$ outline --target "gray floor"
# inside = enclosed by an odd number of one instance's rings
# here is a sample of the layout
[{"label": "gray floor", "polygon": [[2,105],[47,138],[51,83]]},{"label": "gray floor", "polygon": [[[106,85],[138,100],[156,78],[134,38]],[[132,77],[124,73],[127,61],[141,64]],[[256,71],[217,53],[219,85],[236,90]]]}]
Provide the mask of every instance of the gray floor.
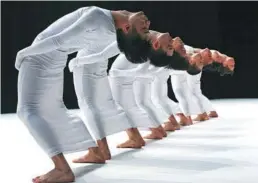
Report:
[{"label": "gray floor", "polygon": [[[77,177],[76,182],[81,183],[232,183],[258,183],[258,100],[223,100],[213,101],[214,105],[221,117],[217,119],[214,119],[188,127],[174,133],[170,133],[166,139],[155,141],[148,141],[147,146],[140,150],[126,149],[115,149],[116,144],[126,139],[125,133],[121,133],[110,136],[108,140],[111,145],[111,151],[114,158],[103,165],[91,165],[93,164],[80,165],[72,164],[71,161],[74,157],[84,154],[83,152],[69,155],[67,157]],[[48,158],[35,143],[23,125],[13,113],[9,115],[1,115],[0,132],[0,145],[1,143],[0,158],[1,165],[0,167],[1,183],[26,183],[30,182],[32,178],[51,169],[52,165]],[[147,133],[142,131],[143,134]]]}]

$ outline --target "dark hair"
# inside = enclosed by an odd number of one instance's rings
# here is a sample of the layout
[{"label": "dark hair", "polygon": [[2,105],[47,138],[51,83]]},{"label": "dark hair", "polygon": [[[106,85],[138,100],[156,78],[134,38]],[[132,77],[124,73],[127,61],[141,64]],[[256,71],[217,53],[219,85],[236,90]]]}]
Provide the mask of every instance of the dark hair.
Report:
[{"label": "dark hair", "polygon": [[220,76],[229,75],[231,75],[231,77],[234,73],[234,71],[232,71],[228,68],[226,67],[221,67],[219,72],[220,74]]},{"label": "dark hair", "polygon": [[127,34],[124,33],[122,29],[118,29],[116,30],[117,42],[119,50],[123,53],[124,53],[127,59],[128,60],[133,63],[143,63],[147,61],[148,61],[148,55],[149,51],[151,48],[151,44],[149,41],[142,39],[138,33],[137,32],[135,28],[133,28],[131,32]]},{"label": "dark hair", "polygon": [[219,72],[220,74],[220,76],[229,75],[233,75],[234,73],[234,71],[231,71],[229,68],[225,67],[220,63],[213,62],[213,63],[204,67],[203,70],[206,71],[215,72]]},{"label": "dark hair", "polygon": [[162,49],[157,50],[151,49],[150,53],[149,54],[150,63],[155,66],[158,67],[164,67],[168,69],[181,70],[187,70],[189,66],[189,64],[188,60],[184,57],[182,56],[178,53],[174,51],[174,52],[172,56],[168,56]]},{"label": "dark hair", "polygon": [[187,73],[190,75],[195,75],[199,74],[202,70],[201,70],[195,65],[189,65],[188,70],[187,68]]}]

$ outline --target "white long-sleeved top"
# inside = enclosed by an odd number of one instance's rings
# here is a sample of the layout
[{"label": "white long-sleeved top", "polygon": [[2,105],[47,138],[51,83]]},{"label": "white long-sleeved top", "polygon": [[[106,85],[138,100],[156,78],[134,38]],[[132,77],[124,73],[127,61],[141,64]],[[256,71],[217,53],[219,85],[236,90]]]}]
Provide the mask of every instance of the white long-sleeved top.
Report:
[{"label": "white long-sleeved top", "polygon": [[[105,60],[107,60],[112,57],[120,53],[120,51],[117,45],[117,42],[115,41],[109,45],[103,50],[101,52],[92,54],[93,51],[85,49],[79,51],[76,58],[72,59],[69,63],[69,68],[72,73],[74,68],[75,67],[79,67],[86,64],[90,64]],[[98,49],[99,50],[103,48],[99,47],[94,50],[95,53]]]},{"label": "white long-sleeved top", "polygon": [[73,12],[62,17],[56,21],[52,24],[46,29],[38,35],[32,45],[20,51],[17,56],[15,66],[18,70],[22,62],[23,58],[28,56],[35,55],[44,54],[52,51],[57,50],[64,52],[68,54],[78,51],[82,49],[94,50],[94,47],[101,45],[105,48],[116,40],[115,26],[111,11],[97,7],[93,6],[91,7],[87,7],[81,8]]},{"label": "white long-sleeved top", "polygon": [[115,77],[134,77],[139,75],[143,75],[147,72],[150,65],[149,61],[141,64],[135,64],[128,61],[124,54],[120,54],[116,59],[113,64],[110,70],[110,76]]},{"label": "white long-sleeved top", "polygon": [[[153,74],[160,72],[161,72],[165,69],[164,67],[158,68],[160,67],[155,67],[151,65],[150,66],[150,62],[148,62],[140,64],[134,64],[128,61],[125,56],[124,54],[120,54],[115,61],[112,66],[110,70],[110,76],[116,77],[121,76],[125,77],[128,76],[143,76]],[[190,46],[186,45],[185,46],[186,52],[188,53],[192,53],[194,52],[194,48]],[[173,73],[173,74],[178,73],[185,73],[185,71],[181,71],[173,70],[171,69]]]}]

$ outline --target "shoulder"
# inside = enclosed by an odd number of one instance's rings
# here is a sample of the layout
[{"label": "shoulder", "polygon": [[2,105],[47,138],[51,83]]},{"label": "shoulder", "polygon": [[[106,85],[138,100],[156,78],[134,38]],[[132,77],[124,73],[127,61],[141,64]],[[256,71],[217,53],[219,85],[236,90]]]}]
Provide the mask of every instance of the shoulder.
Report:
[{"label": "shoulder", "polygon": [[105,15],[102,9],[103,8],[101,8],[94,6],[88,6],[90,7],[86,7],[80,8],[80,12],[81,10],[82,15],[87,16],[88,16],[92,17]]}]

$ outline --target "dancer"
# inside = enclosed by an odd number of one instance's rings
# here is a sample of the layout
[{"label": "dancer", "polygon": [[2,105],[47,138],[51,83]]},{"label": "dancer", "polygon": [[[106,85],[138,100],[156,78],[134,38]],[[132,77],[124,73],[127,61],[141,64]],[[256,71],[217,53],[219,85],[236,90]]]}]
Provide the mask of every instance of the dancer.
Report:
[{"label": "dancer", "polygon": [[[166,114],[166,119],[163,127],[165,131],[172,131],[179,130],[180,126],[177,121],[175,117],[175,115],[180,114],[182,113],[177,103],[170,99],[169,100],[168,94],[167,79],[168,81],[170,70],[168,69],[163,68],[159,68],[155,71],[157,72],[150,73],[153,77],[152,85],[151,90],[151,99],[154,105],[157,106],[163,110]],[[184,123],[187,121],[185,116],[181,115],[180,118],[180,123]],[[152,68],[149,70],[153,69],[154,71],[155,67],[153,66],[149,66]]]},{"label": "dancer", "polygon": [[[148,71],[150,63],[136,64],[129,63],[124,55],[120,54],[115,61],[110,69],[109,78],[113,95],[115,100],[118,104],[122,106],[128,116],[133,128],[126,131],[130,139],[124,143],[119,145],[118,147],[125,148],[139,148],[145,144],[141,137],[139,132],[136,127],[150,127],[152,133],[145,138],[160,139],[166,135],[161,127],[161,120],[154,114],[148,113],[138,106],[142,103],[136,101],[137,95],[146,94],[140,90],[135,94],[134,90],[134,86],[136,79],[140,77],[145,75]],[[152,43],[152,47],[158,48],[161,47],[167,51],[167,55],[173,55],[172,40],[171,36],[167,33],[160,33],[152,31],[149,35]],[[185,70],[189,67],[189,63],[182,59],[178,59],[173,63],[168,63],[176,69],[185,69]],[[139,100],[147,96],[138,97]],[[140,85],[137,87],[141,87],[141,83],[137,83]],[[174,54],[179,58],[179,55]],[[148,95],[149,100],[151,95]],[[145,102],[148,100],[142,100]],[[161,119],[163,120],[167,118]]]},{"label": "dancer", "polygon": [[[209,49],[202,49],[190,47],[185,45],[179,37],[178,40],[174,46],[175,50],[177,50],[181,55],[185,55],[187,49],[189,55],[198,53],[201,58],[204,68],[204,69],[200,67],[200,71],[195,71],[195,75],[190,75],[185,72],[177,71],[173,71],[171,75],[171,79],[173,88],[175,95],[178,100],[182,110],[188,117],[189,121],[192,121],[191,115],[195,114],[199,115],[193,120],[197,121],[201,121],[208,120],[209,118],[206,112],[210,112],[210,117],[217,117],[217,112],[213,109],[211,104],[209,100],[201,93],[200,84],[201,71],[206,70],[210,70],[222,72],[230,69],[228,73],[233,72],[234,68],[230,68],[230,58],[234,67],[234,61],[231,60],[234,58],[231,58],[223,54],[222,54],[215,50],[210,51]],[[212,68],[213,66],[219,64],[221,66],[217,66],[221,71],[217,69]],[[193,97],[196,97],[198,102],[196,103],[193,99]],[[222,66],[221,63],[225,63]],[[205,66],[209,66],[206,69]]]},{"label": "dancer", "polygon": [[[106,136],[125,130],[131,127],[126,115],[121,107],[117,106],[113,99],[107,75],[108,58],[115,56],[119,53],[118,47],[126,46],[123,42],[117,45],[117,41],[107,46],[105,42],[101,42],[97,46],[90,49],[84,49],[79,51],[76,58],[72,59],[69,64],[69,69],[73,72],[74,84],[79,106],[84,116],[86,125],[92,133],[95,140],[97,140],[97,143],[104,156],[105,160],[111,159],[111,154],[107,143]],[[141,63],[145,61],[138,52],[141,49],[135,47],[133,52],[132,50],[130,54],[124,54],[131,59],[127,61],[135,63]],[[148,30],[151,22],[146,18],[144,23],[145,25],[145,29]],[[130,44],[139,46],[140,42],[135,39]],[[80,163],[81,159],[74,160],[75,163]],[[145,47],[140,47],[143,48],[148,49],[148,43],[147,41]]]},{"label": "dancer", "polygon": [[[131,128],[131,124],[130,124],[126,115],[122,108],[117,105],[114,100],[112,95],[108,78],[107,74],[108,58],[115,56],[118,50],[116,42],[114,42],[103,50],[97,54],[91,54],[103,48],[100,46],[96,49],[94,51],[85,49],[79,51],[76,58],[70,61],[69,66],[70,70],[73,71],[74,84],[79,106],[82,111],[86,120],[85,121],[86,125],[92,133],[95,140],[97,140],[97,143],[104,156],[105,160],[111,159],[111,155],[106,138],[109,135]],[[80,159],[73,162],[80,162]],[[87,62],[91,62],[91,64],[87,64]]]},{"label": "dancer", "polygon": [[[190,91],[192,95],[196,99],[197,103],[200,108],[200,112],[195,119],[192,120],[197,121],[204,121],[209,119],[209,116],[212,117],[218,117],[218,115],[214,108],[213,108],[211,103],[208,98],[203,95],[201,89],[201,80],[202,70],[199,74],[195,75],[187,75],[187,81]],[[195,49],[195,52],[199,52],[201,55],[204,63],[211,63],[213,60],[211,52],[209,49],[205,49],[203,50],[199,49]]]},{"label": "dancer", "polygon": [[[89,149],[89,153],[78,160],[77,162],[81,162],[104,163],[105,161],[81,119],[68,113],[67,109],[63,102],[63,70],[66,64],[68,54],[78,51],[85,48],[89,49],[96,46],[100,43],[108,45],[115,41],[116,37],[120,46],[120,51],[125,53],[128,57],[134,54],[135,48],[128,47],[128,42],[133,39],[139,42],[138,49],[145,48],[139,45],[145,45],[144,37],[148,31],[148,27],[146,23],[147,19],[143,12],[133,13],[126,11],[111,11],[96,7],[85,7],[77,10],[57,20],[37,36],[32,45],[18,52],[16,59],[15,67],[19,70],[18,83],[18,100],[17,113],[19,117],[24,123],[36,141],[52,160],[55,166],[53,170],[44,175],[33,178],[33,183],[47,183],[60,182],[64,183],[74,181],[74,175],[63,154],[73,152],[85,150]],[[140,52],[143,54],[137,54],[138,59],[144,59],[144,52]]]}]

